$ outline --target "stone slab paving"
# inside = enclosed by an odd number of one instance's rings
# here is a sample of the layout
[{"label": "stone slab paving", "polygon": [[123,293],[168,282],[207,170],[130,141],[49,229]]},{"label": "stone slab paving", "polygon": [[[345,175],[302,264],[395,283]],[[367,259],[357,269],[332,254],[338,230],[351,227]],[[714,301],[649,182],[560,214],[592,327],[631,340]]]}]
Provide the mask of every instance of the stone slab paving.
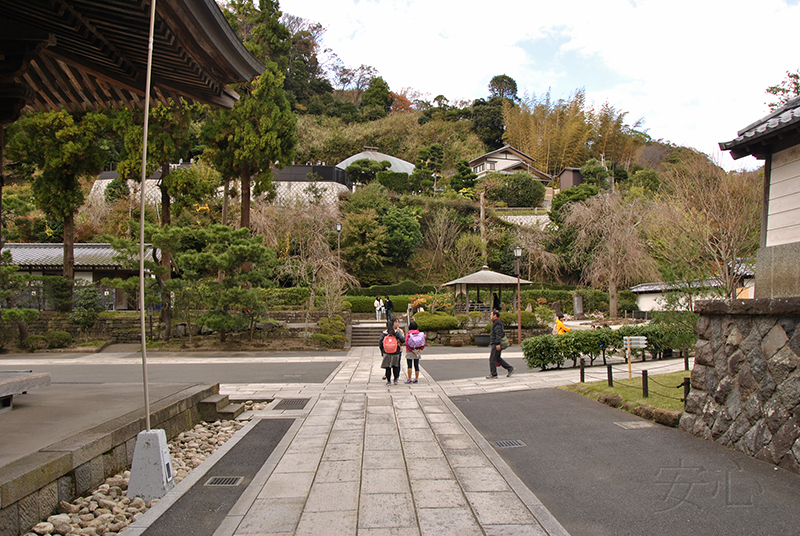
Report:
[{"label": "stone slab paving", "polygon": [[[567,535],[564,529],[478,433],[449,399],[449,394],[531,388],[531,379],[522,382],[513,377],[500,380],[473,379],[467,382],[436,382],[421,373],[419,384],[386,386],[377,349],[354,347],[326,383],[313,385],[222,385],[220,391],[234,399],[275,399],[268,409],[250,414],[253,419],[293,415],[300,423],[265,482],[242,499],[214,536],[333,535],[458,535]],[[280,398],[311,398],[303,410],[272,410]]]},{"label": "stone slab paving", "polygon": [[[357,347],[345,354],[272,356],[246,355],[221,356],[157,355],[148,359],[187,364],[337,361],[337,369],[322,383],[223,384],[220,391],[235,400],[275,400],[266,410],[251,413],[252,421],[240,434],[260,419],[293,417],[297,420],[219,528],[214,536],[319,535],[466,535],[566,534],[565,530],[454,405],[449,397],[486,393],[546,388],[579,381],[577,368],[524,374],[490,380],[480,377],[436,382],[425,374],[425,360],[453,360],[476,359],[488,364],[487,352],[476,349],[465,351],[433,347],[426,350],[419,384],[385,386],[377,348]],[[44,357],[36,363],[111,364],[138,360],[137,354],[119,353]],[[166,509],[202,473],[192,474],[143,518],[130,536],[145,530],[147,519]],[[646,368],[653,374],[683,369],[682,360],[633,364],[633,375]],[[303,410],[271,409],[283,398],[310,398]],[[587,369],[586,380],[605,380],[605,368]],[[627,365],[615,365],[615,377],[627,377]],[[512,348],[503,353],[507,357],[521,357],[521,350]],[[8,356],[2,365],[11,365],[24,359]]]}]

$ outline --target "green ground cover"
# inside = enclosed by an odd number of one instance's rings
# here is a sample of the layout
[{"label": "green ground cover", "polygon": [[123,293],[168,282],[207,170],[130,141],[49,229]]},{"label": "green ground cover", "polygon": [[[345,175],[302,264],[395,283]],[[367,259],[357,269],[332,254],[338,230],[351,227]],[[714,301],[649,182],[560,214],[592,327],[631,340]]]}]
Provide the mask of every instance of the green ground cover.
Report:
[{"label": "green ground cover", "polygon": [[690,376],[690,371],[679,371],[671,373],[649,376],[649,397],[645,398],[642,395],[642,377],[634,375],[632,379],[628,379],[626,373],[624,378],[614,378],[614,387],[609,387],[606,380],[595,382],[589,382],[581,384],[575,384],[559,387],[565,390],[569,390],[595,399],[604,394],[618,395],[623,398],[623,404],[628,401],[631,407],[642,405],[648,405],[658,408],[683,411],[685,405],[681,400],[683,396],[683,379]]}]

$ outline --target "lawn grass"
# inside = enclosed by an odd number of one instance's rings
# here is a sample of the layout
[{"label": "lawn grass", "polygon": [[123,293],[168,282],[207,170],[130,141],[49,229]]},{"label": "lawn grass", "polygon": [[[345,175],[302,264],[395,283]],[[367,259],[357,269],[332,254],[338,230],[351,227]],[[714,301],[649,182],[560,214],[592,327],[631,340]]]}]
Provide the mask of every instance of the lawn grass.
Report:
[{"label": "lawn grass", "polygon": [[680,371],[671,373],[649,376],[649,398],[642,397],[642,376],[635,376],[631,379],[614,379],[614,387],[609,387],[606,381],[591,382],[563,386],[558,388],[572,391],[595,399],[604,394],[615,394],[623,397],[623,403],[630,402],[633,407],[644,404],[664,409],[683,411],[684,403],[680,400],[684,393],[682,383],[684,378],[690,376],[690,371]]}]

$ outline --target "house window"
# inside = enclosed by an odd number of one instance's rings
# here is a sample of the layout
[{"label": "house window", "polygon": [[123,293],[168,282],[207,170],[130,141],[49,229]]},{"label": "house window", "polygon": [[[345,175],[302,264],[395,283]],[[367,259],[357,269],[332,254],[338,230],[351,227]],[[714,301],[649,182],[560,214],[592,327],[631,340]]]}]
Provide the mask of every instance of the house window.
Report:
[{"label": "house window", "polygon": [[487,165],[489,166],[489,170],[495,170],[495,163],[493,162],[491,162]]},{"label": "house window", "polygon": [[473,170],[474,173],[479,173],[483,171],[485,167],[486,166],[482,163],[474,167]]}]

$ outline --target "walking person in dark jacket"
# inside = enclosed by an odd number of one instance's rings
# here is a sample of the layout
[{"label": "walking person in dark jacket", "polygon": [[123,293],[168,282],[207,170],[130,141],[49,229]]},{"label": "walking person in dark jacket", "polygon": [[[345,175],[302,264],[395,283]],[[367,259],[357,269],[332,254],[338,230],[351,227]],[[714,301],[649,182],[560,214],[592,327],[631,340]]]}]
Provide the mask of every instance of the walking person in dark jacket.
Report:
[{"label": "walking person in dark jacket", "polygon": [[494,309],[491,316],[492,322],[492,326],[490,336],[490,355],[489,360],[490,374],[486,379],[493,379],[497,378],[497,365],[502,366],[507,371],[507,377],[510,377],[514,372],[514,367],[507,363],[501,356],[502,349],[501,340],[505,335],[503,324],[500,319],[500,315],[499,311]]},{"label": "walking person in dark jacket", "polygon": [[392,311],[393,313],[393,304],[388,295],[384,298],[384,307],[386,315],[387,329],[391,329],[393,324]]}]

